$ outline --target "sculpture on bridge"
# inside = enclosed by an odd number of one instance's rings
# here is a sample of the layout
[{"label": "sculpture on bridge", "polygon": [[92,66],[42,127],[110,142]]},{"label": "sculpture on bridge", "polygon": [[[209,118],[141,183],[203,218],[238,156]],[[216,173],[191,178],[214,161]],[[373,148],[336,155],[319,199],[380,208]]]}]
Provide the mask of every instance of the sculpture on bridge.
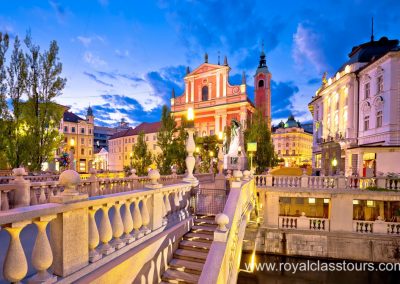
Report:
[{"label": "sculpture on bridge", "polygon": [[231,124],[231,134],[229,147],[230,148],[226,149],[227,144],[225,139],[224,145],[225,149],[224,153],[226,153],[224,156],[224,169],[234,170],[236,169],[241,170],[245,170],[247,167],[247,158],[244,151],[245,147],[244,146],[244,137],[242,128],[240,124],[236,119],[232,119]]}]

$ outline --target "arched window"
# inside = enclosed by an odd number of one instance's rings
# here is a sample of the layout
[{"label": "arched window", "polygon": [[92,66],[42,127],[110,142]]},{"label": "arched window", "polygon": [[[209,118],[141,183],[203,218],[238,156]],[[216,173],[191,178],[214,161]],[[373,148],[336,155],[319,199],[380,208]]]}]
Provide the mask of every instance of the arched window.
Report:
[{"label": "arched window", "polygon": [[264,87],[264,80],[260,80],[258,83],[258,87],[260,88]]},{"label": "arched window", "polygon": [[208,88],[207,86],[203,86],[202,91],[202,101],[207,101],[208,99]]}]

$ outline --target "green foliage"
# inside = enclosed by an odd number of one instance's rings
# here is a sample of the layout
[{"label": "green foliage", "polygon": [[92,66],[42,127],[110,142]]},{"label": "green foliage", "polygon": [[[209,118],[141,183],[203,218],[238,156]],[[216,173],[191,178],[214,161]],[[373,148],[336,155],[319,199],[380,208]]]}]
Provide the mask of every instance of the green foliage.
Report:
[{"label": "green foliage", "polygon": [[142,176],[147,175],[148,169],[149,167],[152,163],[152,156],[150,151],[148,150],[144,132],[140,132],[137,141],[138,142],[133,145],[132,154],[132,165],[135,170],[136,168],[136,173],[138,176]]},{"label": "green foliage", "polygon": [[[210,136],[196,137],[196,146],[198,147],[199,151],[197,154],[200,161],[199,169],[200,173],[209,173],[210,171],[211,162],[217,157],[218,153],[218,139],[216,135],[212,135]],[[217,164],[214,160],[213,167],[213,172],[216,172],[217,166]]]},{"label": "green foliage", "polygon": [[[6,56],[4,50],[4,37],[0,36],[0,108],[0,136],[5,138],[0,141],[0,151],[3,155],[9,167],[28,166],[31,171],[40,171],[43,162],[52,160],[55,149],[59,147],[62,138],[58,130],[64,108],[53,101],[56,96],[60,95],[65,85],[66,79],[61,77],[62,67],[58,57],[58,44],[54,41],[50,42],[49,50],[41,52],[39,46],[33,44],[29,33],[24,41],[26,49],[22,48],[18,36],[14,41],[14,46],[7,69],[4,64]],[[12,108],[10,109],[2,102],[10,98]]]},{"label": "green foliage", "polygon": [[160,130],[157,135],[157,143],[160,148],[162,152],[157,156],[156,161],[161,174],[165,175],[167,174],[171,174],[171,167],[175,165],[179,174],[184,173],[186,166],[185,162],[186,154],[185,146],[186,140],[186,132],[183,125],[181,127],[177,127],[175,120],[171,114],[170,110],[167,106],[163,106],[161,120],[161,126]]},{"label": "green foliage", "polygon": [[5,139],[7,135],[7,125],[9,120],[9,116],[6,99],[7,86],[6,81],[7,76],[6,75],[6,70],[5,66],[6,56],[5,56],[8,49],[9,43],[9,38],[7,34],[3,35],[0,31],[0,139],[0,168],[6,168],[7,165],[5,153],[5,150],[7,146]]},{"label": "green foliage", "polygon": [[370,187],[366,187],[365,189],[370,191],[385,192],[392,191],[394,190],[383,188],[382,188],[375,186],[368,186]]},{"label": "green foliage", "polygon": [[[265,171],[267,167],[271,167],[276,165],[277,161],[276,155],[274,149],[271,137],[271,133],[269,128],[267,122],[263,116],[261,111],[257,109],[253,115],[252,120],[248,122],[247,128],[245,132],[245,143],[247,148],[247,142],[257,142],[257,150],[253,158],[253,163],[256,167],[256,173],[260,174]],[[247,155],[250,154],[246,151]]]}]

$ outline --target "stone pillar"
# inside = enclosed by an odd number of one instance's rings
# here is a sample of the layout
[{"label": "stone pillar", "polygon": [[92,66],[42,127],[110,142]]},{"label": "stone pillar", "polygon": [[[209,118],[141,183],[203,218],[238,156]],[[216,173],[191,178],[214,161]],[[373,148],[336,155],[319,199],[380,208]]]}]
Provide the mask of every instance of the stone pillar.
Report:
[{"label": "stone pillar", "polygon": [[272,175],[268,172],[266,176],[266,187],[272,187],[273,183],[273,181],[272,183],[273,179]]},{"label": "stone pillar", "polygon": [[303,169],[303,173],[301,177],[301,188],[308,188],[308,178],[309,178],[307,174],[306,175],[306,171],[307,170]]},{"label": "stone pillar", "polygon": [[216,77],[216,97],[219,98],[220,96],[220,74],[221,73],[217,72]]},{"label": "stone pillar", "polygon": [[13,169],[13,174],[16,178],[10,183],[15,186],[14,195],[14,208],[29,206],[30,204],[30,188],[31,182],[28,180],[26,180],[22,177],[27,174],[24,168],[15,168],[17,169]]},{"label": "stone pillar", "polygon": [[220,130],[221,132],[220,125],[220,115],[215,115],[215,135],[217,135],[218,137]]},{"label": "stone pillar", "polygon": [[300,230],[308,230],[310,226],[309,223],[309,219],[306,217],[305,212],[302,212],[300,217],[297,220],[297,228]]},{"label": "stone pillar", "polygon": [[266,204],[264,208],[264,223],[266,227],[271,228],[278,228],[279,210],[279,196],[273,195],[272,195],[268,193],[266,195]]},{"label": "stone pillar", "polygon": [[53,220],[50,224],[51,245],[53,253],[53,264],[52,268],[55,274],[62,277],[67,276],[79,270],[88,265],[89,261],[89,252],[88,237],[89,233],[88,228],[88,209],[85,208],[75,210],[57,214],[57,218]]},{"label": "stone pillar", "polygon": [[191,86],[190,91],[190,99],[191,97],[190,101],[193,102],[194,102],[194,79],[192,78],[190,82],[190,88]]},{"label": "stone pillar", "polygon": [[333,194],[331,198],[330,215],[330,231],[337,232],[352,232],[353,214],[353,196],[342,194]]},{"label": "stone pillar", "polygon": [[163,194],[164,193],[158,192],[156,193],[154,193],[154,194],[151,201],[151,208],[152,212],[151,217],[151,222],[150,226],[151,231],[153,231],[159,228],[163,225],[163,219],[166,212],[162,212],[165,210],[166,211],[164,203]]}]

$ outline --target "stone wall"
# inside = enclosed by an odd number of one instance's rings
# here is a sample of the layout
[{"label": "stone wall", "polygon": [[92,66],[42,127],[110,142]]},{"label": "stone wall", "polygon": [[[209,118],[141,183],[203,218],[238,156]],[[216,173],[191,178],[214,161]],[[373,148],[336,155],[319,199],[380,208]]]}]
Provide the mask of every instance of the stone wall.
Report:
[{"label": "stone wall", "polygon": [[387,262],[399,262],[400,258],[399,254],[400,246],[400,240],[392,236],[380,235],[363,235],[348,233],[322,232],[298,231],[292,231],[286,230],[261,228],[259,231],[253,230],[247,230],[243,250],[246,251],[253,251],[255,241],[257,245],[256,249],[258,253],[281,254],[291,256],[298,256],[343,259],[358,261]]}]

